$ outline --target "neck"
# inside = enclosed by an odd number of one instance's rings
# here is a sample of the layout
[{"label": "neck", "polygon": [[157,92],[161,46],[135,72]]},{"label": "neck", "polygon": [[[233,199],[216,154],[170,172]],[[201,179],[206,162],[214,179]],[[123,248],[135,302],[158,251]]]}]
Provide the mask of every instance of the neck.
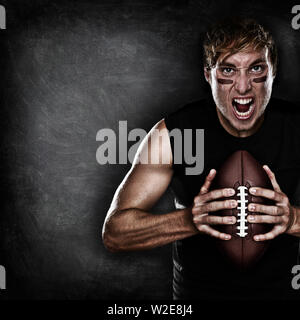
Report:
[{"label": "neck", "polygon": [[230,134],[236,137],[243,138],[248,137],[252,135],[258,131],[262,124],[264,120],[264,114],[258,119],[254,125],[254,126],[249,129],[245,130],[238,130],[232,126],[230,122],[223,116],[217,108],[217,114],[220,122],[223,128]]}]

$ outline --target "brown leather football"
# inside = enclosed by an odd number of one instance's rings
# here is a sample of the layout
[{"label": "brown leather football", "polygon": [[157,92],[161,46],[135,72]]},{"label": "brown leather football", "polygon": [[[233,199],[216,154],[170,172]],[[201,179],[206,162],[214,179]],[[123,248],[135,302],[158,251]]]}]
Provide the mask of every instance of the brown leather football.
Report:
[{"label": "brown leather football", "polygon": [[[237,208],[222,210],[212,214],[224,216],[226,215],[230,216],[232,215],[237,218],[237,222],[233,225],[223,225],[218,228],[221,231],[231,235],[231,240],[217,240],[217,246],[226,257],[241,270],[246,270],[253,266],[263,255],[270,241],[264,241],[258,242],[253,239],[253,235],[266,233],[271,230],[272,225],[268,224],[252,224],[247,221],[248,207],[249,203],[260,203],[271,204],[266,198],[252,196],[249,192],[249,187],[261,187],[273,189],[269,179],[261,164],[246,151],[237,151],[230,156],[218,170],[211,189],[230,188],[235,188],[235,195],[231,198],[237,200],[238,204]],[[260,214],[251,212],[251,215]]]}]

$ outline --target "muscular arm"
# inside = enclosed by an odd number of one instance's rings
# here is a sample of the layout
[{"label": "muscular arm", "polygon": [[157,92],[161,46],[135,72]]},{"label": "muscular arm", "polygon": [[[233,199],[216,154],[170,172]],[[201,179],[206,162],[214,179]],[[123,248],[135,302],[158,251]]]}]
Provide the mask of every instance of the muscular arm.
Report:
[{"label": "muscular arm", "polygon": [[190,236],[199,232],[193,222],[191,208],[187,208],[182,210],[178,210],[165,214],[157,215],[150,212],[151,209],[167,189],[173,175],[172,164],[172,153],[168,134],[163,119],[151,130],[142,143],[137,153],[131,169],[126,176],[118,188],[115,194],[104,223],[102,235],[105,246],[111,251],[142,250],[157,247]]}]

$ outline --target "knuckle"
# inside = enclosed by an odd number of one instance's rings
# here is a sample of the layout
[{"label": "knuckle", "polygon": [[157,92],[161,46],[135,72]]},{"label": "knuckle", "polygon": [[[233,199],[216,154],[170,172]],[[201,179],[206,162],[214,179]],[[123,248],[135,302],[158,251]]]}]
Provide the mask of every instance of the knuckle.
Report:
[{"label": "knuckle", "polygon": [[211,179],[211,177],[209,173],[206,177],[204,184],[205,183],[210,183]]},{"label": "knuckle", "polygon": [[255,222],[259,223],[263,222],[263,217],[259,215],[255,215]]},{"label": "knuckle", "polygon": [[213,205],[210,201],[210,203],[207,203],[205,208],[206,208],[207,211],[213,211]]},{"label": "knuckle", "polygon": [[229,223],[227,222],[229,221],[227,217],[221,217],[220,222],[223,224]]},{"label": "knuckle", "polygon": [[193,204],[192,209],[193,210],[196,212],[199,212],[202,206],[203,205],[197,204]]},{"label": "knuckle", "polygon": [[216,199],[222,197],[223,195],[223,191],[221,190],[216,190],[212,191],[212,197],[210,197]]},{"label": "knuckle", "polygon": [[274,231],[273,233],[272,231],[264,235],[264,240],[269,240],[274,238],[275,236]]},{"label": "knuckle", "polygon": [[234,195],[231,193],[231,189],[226,188],[221,190],[220,191],[220,196],[227,197]]},{"label": "knuckle", "polygon": [[226,234],[224,233],[220,233],[219,235],[218,233],[218,238],[222,239],[223,240],[229,240],[230,237]]},{"label": "knuckle", "polygon": [[217,236],[216,235],[216,231],[213,229],[209,229],[208,231],[207,229],[207,234],[208,234],[213,237]]},{"label": "knuckle", "polygon": [[282,216],[281,219],[281,221],[285,224],[287,224],[289,221],[289,217],[285,215],[286,216]]},{"label": "knuckle", "polygon": [[287,196],[285,196],[284,195],[283,200],[282,202],[287,206],[289,204],[289,200]]},{"label": "knuckle", "polygon": [[198,196],[197,195],[194,199],[194,204],[198,204],[200,201],[200,197]]},{"label": "knuckle", "polygon": [[196,219],[199,224],[204,224],[205,222],[205,214],[204,214],[201,212],[199,212],[198,214],[197,212]]},{"label": "knuckle", "polygon": [[197,215],[196,215],[197,214],[193,215],[193,217],[192,218],[194,223],[199,223],[199,219],[200,221],[198,213]]},{"label": "knuckle", "polygon": [[206,220],[207,222],[207,224],[215,224],[216,222],[216,217],[212,216],[208,216],[210,217]]},{"label": "knuckle", "polygon": [[276,236],[272,233],[268,233],[270,234],[266,234],[263,238],[263,240],[270,240],[274,238]]},{"label": "knuckle", "polygon": [[280,217],[274,217],[274,223],[278,223],[282,222],[282,218]]},{"label": "knuckle", "polygon": [[208,190],[208,188],[204,186],[202,186],[200,190],[202,193],[206,193]]},{"label": "knuckle", "polygon": [[225,204],[224,202],[225,208],[232,208],[236,205],[236,201],[234,200],[225,200]]},{"label": "knuckle", "polygon": [[209,191],[211,192],[207,192],[204,197],[205,201],[209,201],[213,199],[214,197],[215,191]]},{"label": "knuckle", "polygon": [[204,232],[205,228],[203,224],[198,224],[197,227],[200,232]]},{"label": "knuckle", "polygon": [[210,231],[212,232],[209,232],[209,235],[215,238],[219,238],[219,235],[214,232]]},{"label": "knuckle", "polygon": [[276,195],[275,191],[271,191],[271,199],[274,200],[276,199]]},{"label": "knuckle", "polygon": [[211,216],[207,215],[202,215],[201,219],[201,223],[205,225],[205,224],[209,224],[210,222]]},{"label": "knuckle", "polygon": [[193,215],[197,214],[201,212],[201,206],[193,206],[192,209],[192,213]]},{"label": "knuckle", "polygon": [[230,208],[230,200],[225,200],[224,203],[224,207],[226,208]]},{"label": "knuckle", "polygon": [[265,207],[264,206],[260,204],[260,205],[257,206],[257,210],[256,211],[261,213],[265,213],[264,212]]}]

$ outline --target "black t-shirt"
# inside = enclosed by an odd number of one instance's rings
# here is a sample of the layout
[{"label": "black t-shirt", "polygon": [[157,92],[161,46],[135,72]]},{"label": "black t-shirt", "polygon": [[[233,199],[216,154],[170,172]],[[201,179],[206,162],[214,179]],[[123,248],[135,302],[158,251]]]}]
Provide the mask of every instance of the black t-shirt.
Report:
[{"label": "black t-shirt", "polygon": [[[192,204],[194,198],[198,193],[209,171],[213,168],[218,169],[228,156],[238,150],[246,150],[251,154],[262,164],[267,164],[275,174],[282,191],[289,197],[291,204],[297,205],[300,199],[300,109],[290,103],[273,98],[269,103],[266,110],[263,124],[254,135],[244,138],[233,137],[223,128],[218,119],[213,99],[208,99],[194,102],[187,105],[166,117],[165,122],[169,131],[175,128],[182,130],[187,129],[204,129],[204,171],[198,175],[186,175],[185,168],[191,166],[184,162],[180,164],[173,164],[174,174],[171,186],[174,192],[177,203],[187,206]],[[300,290],[294,290],[291,285],[292,275],[291,271],[293,266],[298,263],[299,245],[299,238],[284,233],[272,240],[268,249],[260,261],[249,271],[242,273],[233,268],[216,249],[214,238],[203,234],[199,234],[176,242],[173,246],[173,260],[174,264],[173,291],[175,299],[283,299],[300,298]],[[193,135],[192,145],[195,149],[196,139]],[[170,141],[174,154],[174,141],[171,137]]]}]

